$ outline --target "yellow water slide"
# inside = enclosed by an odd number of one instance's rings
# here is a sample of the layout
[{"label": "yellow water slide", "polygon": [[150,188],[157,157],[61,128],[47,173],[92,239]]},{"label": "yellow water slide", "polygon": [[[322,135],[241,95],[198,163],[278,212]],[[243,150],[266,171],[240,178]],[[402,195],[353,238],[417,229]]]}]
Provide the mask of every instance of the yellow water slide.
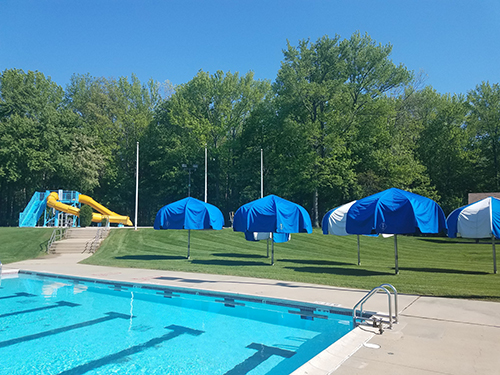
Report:
[{"label": "yellow water slide", "polygon": [[[129,217],[125,216],[119,215],[108,209],[97,202],[90,197],[79,193],[79,202],[88,205],[100,213],[93,213],[92,222],[96,222],[100,223],[103,218],[107,218],[110,223],[114,223],[123,224],[129,226],[133,225]],[[74,215],[79,216],[80,209],[63,203],[59,202],[59,197],[57,192],[51,192],[47,198],[47,206],[55,209],[59,211],[68,213]]]}]

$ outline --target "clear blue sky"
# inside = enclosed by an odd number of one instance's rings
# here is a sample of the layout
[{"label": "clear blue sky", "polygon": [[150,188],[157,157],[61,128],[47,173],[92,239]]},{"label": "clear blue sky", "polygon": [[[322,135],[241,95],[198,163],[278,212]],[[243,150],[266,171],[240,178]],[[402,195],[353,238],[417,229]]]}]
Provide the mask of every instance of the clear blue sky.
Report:
[{"label": "clear blue sky", "polygon": [[134,73],[144,82],[151,78],[161,82],[168,80],[174,84],[187,83],[200,69],[212,73],[218,70],[244,73],[253,70],[256,78],[274,80],[279,69],[287,39],[295,46],[300,39],[316,40],[323,35],[349,37],[355,31],[366,32],[378,43],[393,45],[392,60],[417,72],[422,69],[428,77],[425,83],[433,86],[439,93],[465,93],[483,81],[500,82],[500,1],[466,0],[339,0],[335,1],[309,0],[118,0],[0,0],[0,71],[11,68],[40,71],[65,88],[73,73],[110,77],[129,76]]}]

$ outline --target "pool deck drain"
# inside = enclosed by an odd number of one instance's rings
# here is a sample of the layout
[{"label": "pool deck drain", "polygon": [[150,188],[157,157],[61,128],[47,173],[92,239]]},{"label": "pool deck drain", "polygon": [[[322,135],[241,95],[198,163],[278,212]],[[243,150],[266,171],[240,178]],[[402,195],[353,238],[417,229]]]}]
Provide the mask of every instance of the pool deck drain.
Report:
[{"label": "pool deck drain", "polygon": [[[324,375],[328,374],[343,375],[369,374],[374,375],[409,374],[495,374],[500,372],[500,303],[492,302],[407,295],[399,295],[400,323],[380,334],[370,327],[360,326],[332,345],[293,373],[293,375]],[[310,284],[264,279],[143,269],[119,268],[78,264],[89,254],[60,254],[4,265],[3,272],[17,269],[80,277],[88,277],[137,284],[145,283],[184,288],[204,289],[214,291],[291,300],[352,308],[368,291]],[[373,311],[387,311],[387,297],[381,294],[368,301],[365,309]]]}]

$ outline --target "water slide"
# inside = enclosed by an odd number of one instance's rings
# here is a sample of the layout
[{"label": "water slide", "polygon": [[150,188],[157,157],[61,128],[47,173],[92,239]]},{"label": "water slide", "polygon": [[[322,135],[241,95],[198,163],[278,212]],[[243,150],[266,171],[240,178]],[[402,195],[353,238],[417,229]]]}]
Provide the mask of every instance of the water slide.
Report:
[{"label": "water slide", "polygon": [[[92,222],[96,222],[100,223],[105,216],[108,219],[110,223],[114,223],[123,224],[129,226],[133,225],[129,217],[125,216],[119,215],[108,209],[97,202],[90,197],[79,193],[79,203],[86,204],[100,213],[93,213]],[[57,192],[51,192],[47,198],[47,206],[55,209],[59,211],[69,213],[69,214],[79,216],[80,209],[76,207],[59,202],[59,196]]]}]

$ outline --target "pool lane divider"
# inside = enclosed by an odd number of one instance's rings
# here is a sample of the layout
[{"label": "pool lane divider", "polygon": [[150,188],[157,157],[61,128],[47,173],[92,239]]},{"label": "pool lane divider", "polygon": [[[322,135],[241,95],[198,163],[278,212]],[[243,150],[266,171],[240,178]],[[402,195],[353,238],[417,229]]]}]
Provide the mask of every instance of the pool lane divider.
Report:
[{"label": "pool lane divider", "polygon": [[241,363],[237,365],[232,369],[223,375],[242,375],[246,374],[254,369],[272,356],[276,355],[285,358],[290,358],[296,353],[293,351],[291,351],[274,347],[263,345],[265,344],[252,343],[246,347],[257,351],[254,354]]},{"label": "pool lane divider", "polygon": [[134,346],[87,363],[59,373],[59,375],[76,375],[83,374],[109,364],[114,363],[126,357],[156,346],[164,342],[175,338],[181,335],[186,334],[198,336],[204,333],[204,331],[197,330],[186,327],[175,325],[171,325],[164,328],[171,330],[171,332],[156,338],[154,338],[142,344]]},{"label": "pool lane divider", "polygon": [[42,307],[26,310],[14,312],[3,314],[0,315],[0,318],[11,316],[26,314],[34,312],[43,311],[56,308],[63,307],[76,307],[81,305],[65,301],[60,301],[55,303],[55,305],[48,306]]},{"label": "pool lane divider", "polygon": [[103,317],[88,321],[71,325],[50,330],[38,333],[4,341],[0,342],[0,348],[24,342],[41,338],[77,329],[86,327],[108,321],[116,319],[130,319],[130,315],[123,314],[115,312],[107,312],[105,317]]},{"label": "pool lane divider", "polygon": [[18,292],[13,295],[8,296],[0,297],[0,300],[13,298],[22,297],[35,297],[37,296],[29,293],[23,292]]}]

